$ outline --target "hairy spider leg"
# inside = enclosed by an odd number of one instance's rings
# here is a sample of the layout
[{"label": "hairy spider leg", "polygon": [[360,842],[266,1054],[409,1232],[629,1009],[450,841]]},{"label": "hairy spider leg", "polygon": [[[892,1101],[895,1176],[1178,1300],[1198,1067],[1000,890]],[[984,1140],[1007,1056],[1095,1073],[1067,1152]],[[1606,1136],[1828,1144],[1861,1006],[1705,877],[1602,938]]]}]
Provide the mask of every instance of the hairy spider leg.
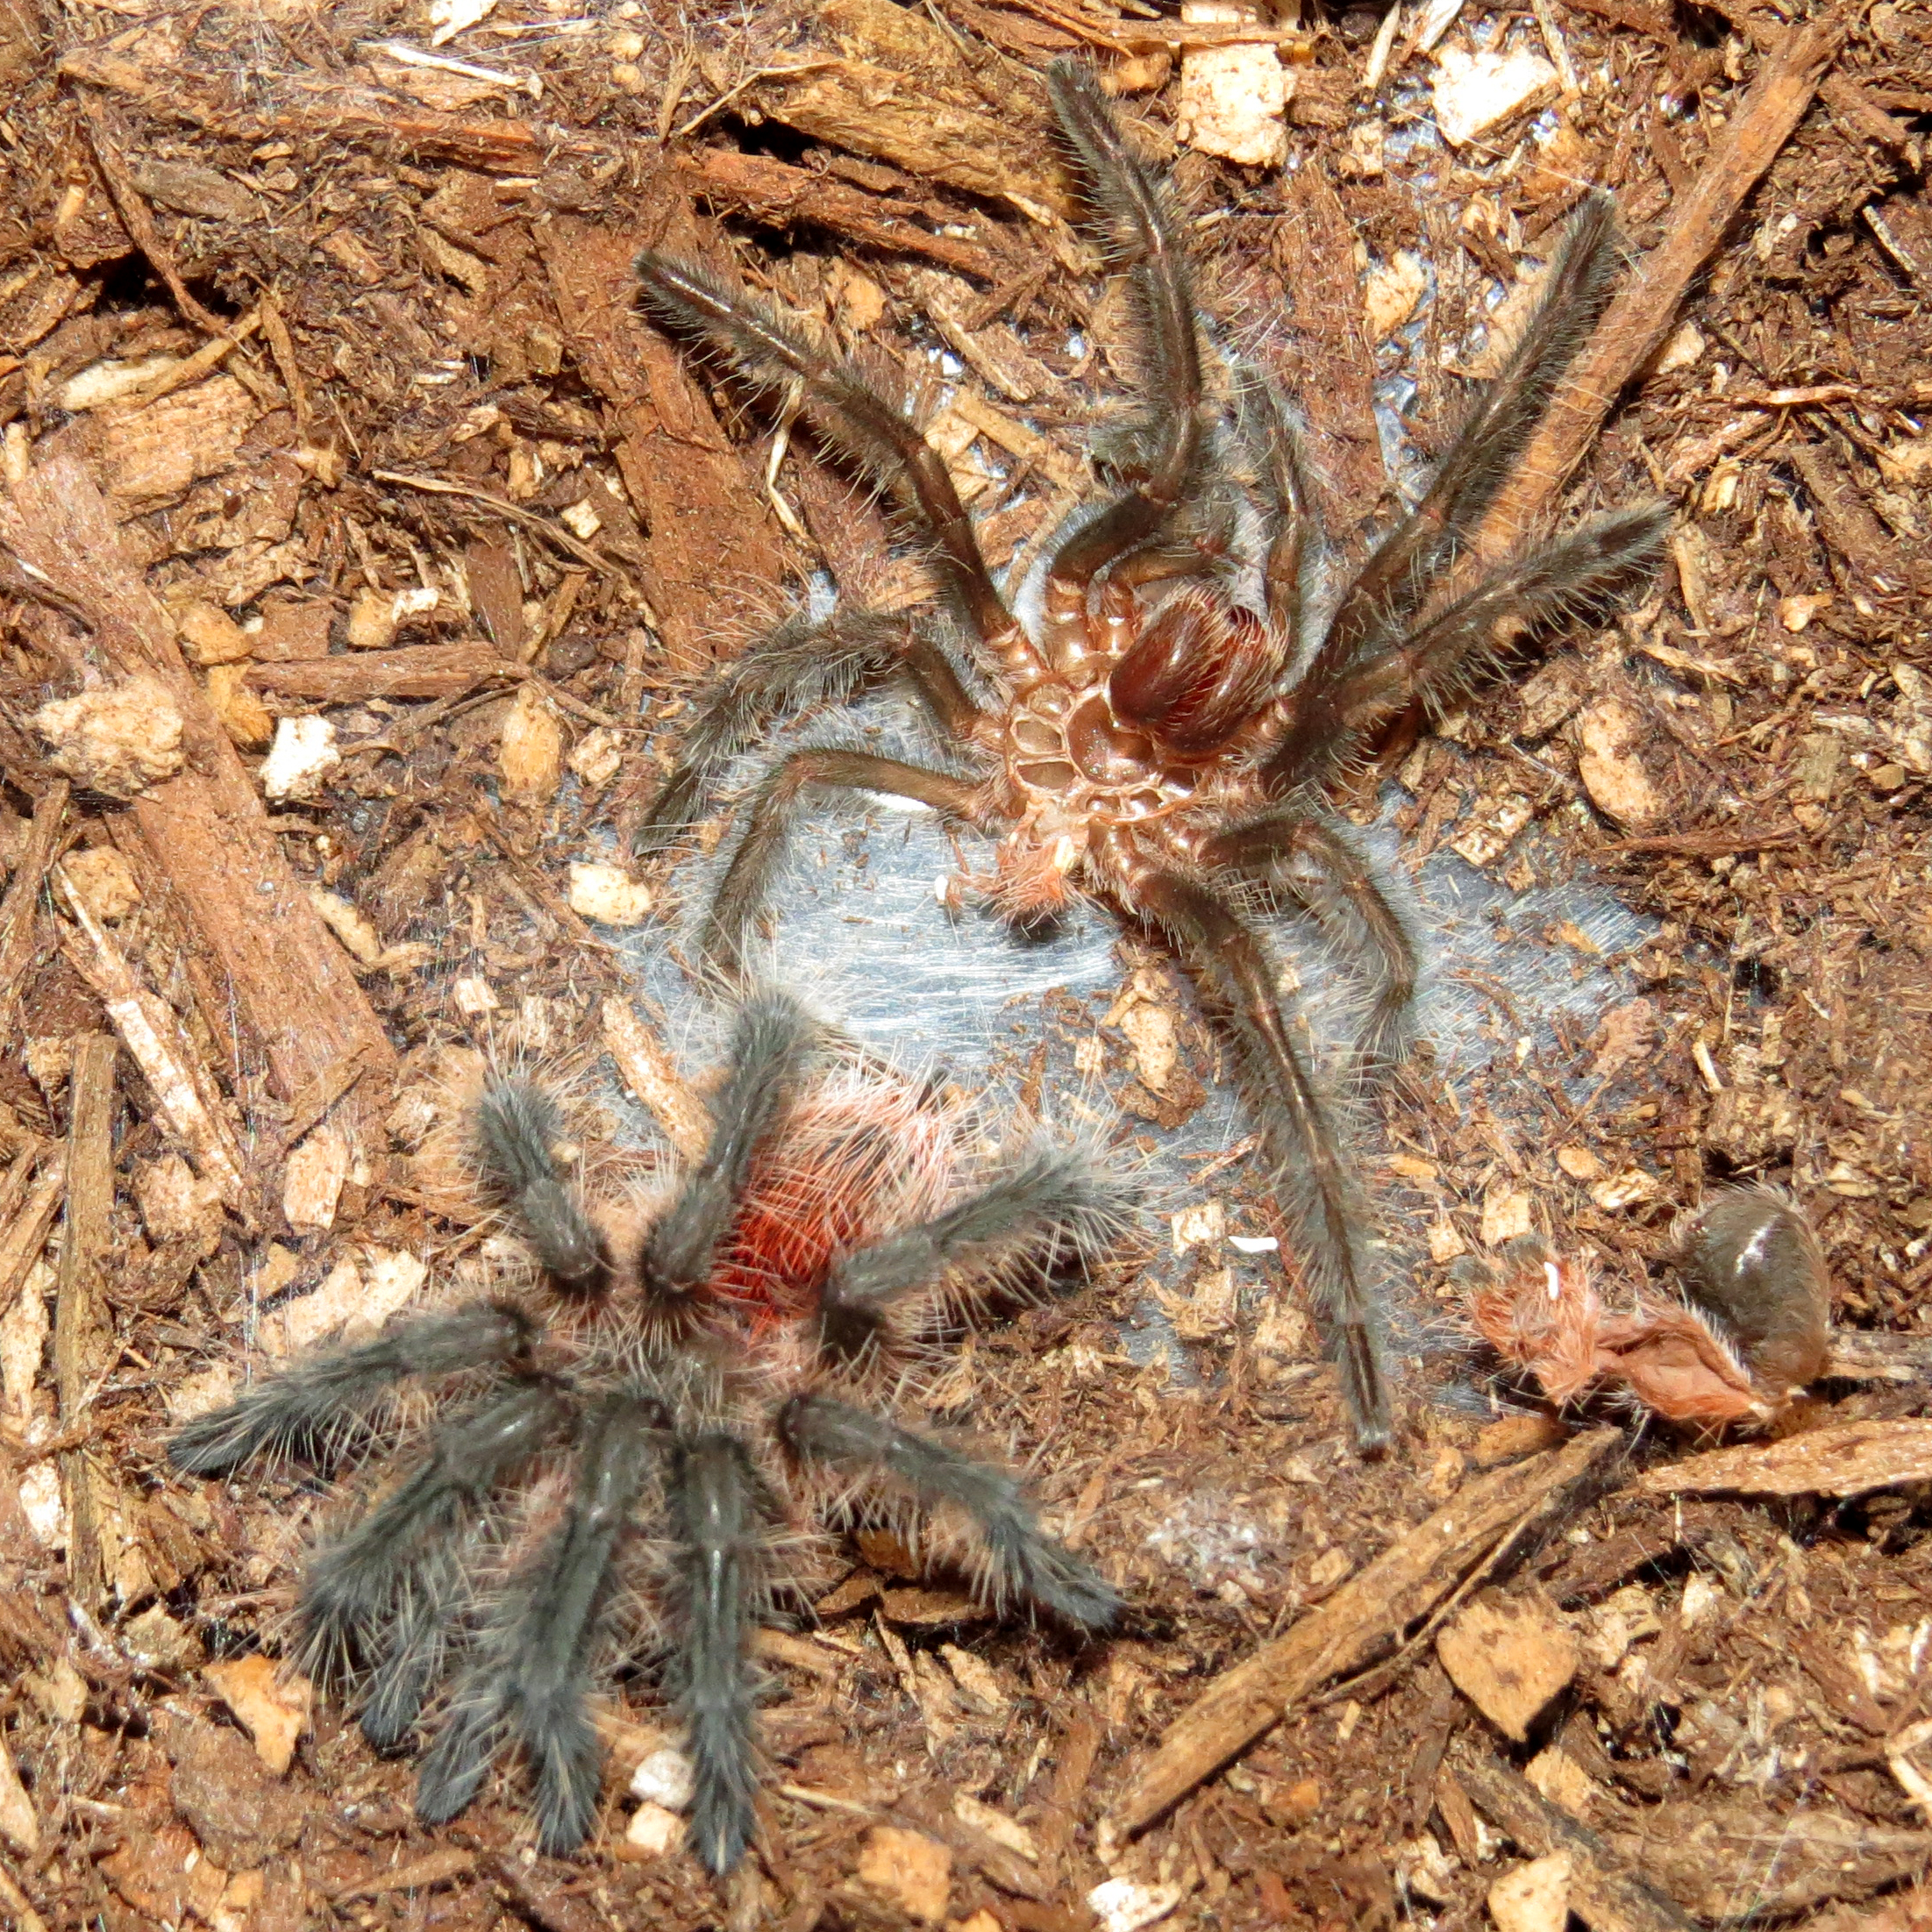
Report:
[{"label": "hairy spider leg", "polygon": [[1225,1011],[1238,1050],[1247,1095],[1263,1125],[1294,1232],[1296,1259],[1336,1349],[1345,1399],[1362,1454],[1379,1455],[1390,1439],[1390,1409],[1377,1315],[1379,1299],[1368,1276],[1364,1212],[1344,1157],[1344,1133],[1288,1027],[1273,967],[1258,937],[1204,884],[1150,864],[1137,870],[1132,880],[1132,901],[1174,940],[1206,990]]},{"label": "hairy spider leg", "polygon": [[711,346],[742,378],[770,393],[797,399],[800,412],[819,435],[888,489],[930,546],[952,601],[966,621],[982,653],[981,669],[995,673],[1021,636],[995,586],[944,460],[905,411],[878,395],[859,369],[815,343],[802,324],[752,296],[731,290],[711,270],[646,251],[635,265],[645,301],[669,324]]},{"label": "hairy spider leg", "polygon": [[712,1132],[703,1157],[688,1171],[672,1203],[652,1229],[640,1258],[639,1272],[645,1292],[663,1309],[682,1303],[688,1309],[710,1278],[721,1247],[730,1235],[759,1144],[779,1118],[817,1049],[816,1030],[801,1007],[784,995],[766,993],[742,1006],[733,1029],[727,1079],[712,1105]]},{"label": "hairy spider leg", "polygon": [[1285,652],[1292,653],[1301,639],[1305,611],[1313,596],[1327,542],[1320,495],[1297,430],[1278,390],[1261,371],[1239,366],[1234,399],[1234,432],[1251,469],[1242,480],[1248,497],[1263,514],[1265,526],[1264,599],[1270,624],[1281,638]]},{"label": "hairy spider leg", "polygon": [[817,1315],[818,1345],[823,1355],[856,1372],[872,1365],[895,1305],[939,1282],[947,1270],[971,1261],[983,1267],[1034,1253],[1050,1268],[1065,1255],[1087,1263],[1118,1232],[1127,1202],[1126,1190],[1101,1176],[1079,1154],[1043,1148],[1010,1172],[934,1217],[846,1254],[831,1268],[820,1296]]},{"label": "hairy spider leg", "polygon": [[1117,1593],[1090,1565],[1039,1529],[1036,1515],[1014,1477],[888,1420],[819,1394],[790,1398],[777,1418],[779,1436],[799,1458],[889,1486],[925,1515],[948,1510],[970,1527],[982,1581],[998,1608],[1021,1600],[1084,1631],[1111,1629],[1123,1606]]},{"label": "hairy spider leg", "polygon": [[175,1469],[196,1476],[222,1476],[256,1455],[324,1464],[365,1426],[401,1381],[488,1368],[512,1368],[528,1362],[538,1332],[531,1315],[514,1303],[495,1301],[469,1303],[453,1310],[392,1322],[375,1340],[354,1346],[321,1350],[257,1385],[232,1405],[189,1421],[169,1441],[168,1454]]},{"label": "hairy spider leg", "polygon": [[1377,880],[1374,865],[1358,843],[1333,823],[1306,810],[1273,811],[1204,840],[1199,852],[1203,866],[1259,882],[1292,903],[1357,964],[1369,992],[1369,1005],[1353,1049],[1364,1071],[1394,1065],[1406,1056],[1414,995],[1420,972],[1420,952],[1415,937]]},{"label": "hairy spider leg", "polygon": [[438,1675],[447,1643],[468,1607],[456,1553],[502,1483],[565,1424],[572,1409],[565,1391],[546,1379],[534,1381],[473,1406],[434,1433],[426,1458],[342,1536],[324,1545],[312,1557],[297,1605],[302,1668],[313,1678],[339,1679],[371,1666],[362,1694],[361,1728],[372,1746],[387,1750],[400,1743],[415,1723],[425,1694]]},{"label": "hairy spider leg", "polygon": [[1342,695],[1359,691],[1364,678],[1376,685],[1375,716],[1408,694],[1380,670],[1385,659],[1400,653],[1411,624],[1443,573],[1469,539],[1547,410],[1561,376],[1607,306],[1616,265],[1617,244],[1612,197],[1593,189],[1572,217],[1551,267],[1535,310],[1498,379],[1460,431],[1421,503],[1385,537],[1340,600],[1319,647],[1284,704],[1282,733],[1262,769],[1273,796],[1320,780],[1344,764],[1372,717],[1348,709]]},{"label": "hairy spider leg", "polygon": [[558,1283],[579,1294],[604,1287],[610,1263],[605,1242],[568,1185],[553,1151],[565,1139],[561,1114],[553,1098],[527,1080],[506,1080],[489,1087],[477,1109],[474,1138],[484,1179],[504,1200],[528,1237],[540,1265]]},{"label": "hairy spider leg", "polygon": [[426,1823],[447,1822],[471,1804],[504,1730],[522,1745],[532,1770],[540,1848],[558,1855],[581,1843],[595,1818],[604,1752],[588,1702],[595,1642],[615,1583],[617,1558],[654,1453],[660,1451],[670,1422],[661,1401],[629,1389],[605,1396],[587,1410],[579,1427],[577,1465],[562,1522],[531,1560],[507,1578],[474,1663],[418,1773],[417,1810]]},{"label": "hairy spider leg", "polygon": [[674,1642],[666,1684],[685,1723],[694,1780],[690,1834],[695,1853],[715,1874],[735,1866],[752,1838],[758,1779],[753,1714],[760,1677],[749,1655],[749,1637],[766,1600],[762,1562],[767,1515],[761,1486],[744,1449],[729,1433],[711,1430],[680,1443],[674,1451],[667,1497],[674,1543]]},{"label": "hairy spider leg", "polygon": [[1048,653],[1058,669],[1073,625],[1084,632],[1087,592],[1101,571],[1161,531],[1180,503],[1201,454],[1203,380],[1188,269],[1165,203],[1165,187],[1130,151],[1090,68],[1062,59],[1048,68],[1048,87],[1061,130],[1080,161],[1099,225],[1116,260],[1125,271],[1149,405],[1129,437],[1133,460],[1118,465],[1128,488],[1094,516],[1081,521],[1064,537],[1047,563],[1045,590]]},{"label": "hairy spider leg", "polygon": [[735,757],[786,720],[808,710],[848,703],[870,687],[895,674],[902,675],[945,735],[971,743],[987,721],[938,643],[907,618],[872,611],[835,611],[823,621],[795,617],[749,646],[738,658],[719,670],[695,704],[696,716],[684,735],[678,760],[645,813],[635,849],[646,855],[660,852],[691,825],[702,801]]},{"label": "hairy spider leg", "polygon": [[986,818],[981,782],[847,747],[814,747],[790,753],[769,773],[750,802],[745,828],[707,914],[700,944],[704,958],[733,976],[743,975],[745,939],[804,801],[811,793],[827,790],[859,790],[903,796],[930,806],[952,820],[981,826]]}]

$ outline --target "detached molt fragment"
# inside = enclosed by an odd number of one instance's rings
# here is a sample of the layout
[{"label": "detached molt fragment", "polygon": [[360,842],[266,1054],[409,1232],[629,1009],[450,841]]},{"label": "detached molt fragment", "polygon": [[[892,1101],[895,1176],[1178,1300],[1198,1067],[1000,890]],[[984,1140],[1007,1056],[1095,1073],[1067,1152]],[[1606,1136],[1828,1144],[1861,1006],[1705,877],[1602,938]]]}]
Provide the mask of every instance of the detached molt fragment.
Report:
[{"label": "detached molt fragment", "polygon": [[1596,1389],[1622,1391],[1666,1420],[1707,1427],[1773,1422],[1824,1368],[1829,1352],[1829,1280],[1821,1249],[1800,1209],[1772,1187],[1753,1187],[1724,1191],[1692,1218],[1679,1255],[1687,1299],[1678,1302],[1636,1290],[1626,1310],[1608,1308],[1582,1260],[1562,1260],[1542,1236],[1526,1234],[1505,1244],[1495,1261],[1469,1257],[1451,1265],[1451,1279],[1465,1292],[1472,1324],[1506,1362],[1533,1375],[1549,1400],[1563,1406]]}]

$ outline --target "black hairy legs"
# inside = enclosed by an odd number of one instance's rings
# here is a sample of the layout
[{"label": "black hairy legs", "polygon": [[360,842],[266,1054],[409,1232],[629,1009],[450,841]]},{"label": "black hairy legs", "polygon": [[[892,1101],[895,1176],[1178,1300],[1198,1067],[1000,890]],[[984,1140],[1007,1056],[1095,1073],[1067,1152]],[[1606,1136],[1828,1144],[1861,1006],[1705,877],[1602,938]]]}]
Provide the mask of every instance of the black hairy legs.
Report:
[{"label": "black hairy legs", "polygon": [[1016,1477],[909,1429],[894,1413],[987,1302],[1052,1292],[1105,1255],[1129,1212],[1122,1184],[1075,1152],[1037,1146],[999,1158],[969,1140],[970,1123],[839,1041],[783,995],[759,993],[737,1013],[706,1148],[652,1199],[590,1208],[563,1162],[581,1142],[555,1098],[530,1079],[492,1082],[472,1115],[478,1176],[541,1271],[526,1294],[399,1321],[372,1343],[319,1351],[176,1435],[170,1455],[185,1473],[224,1475],[252,1458],[344,1465],[357,1481],[341,1519],[310,1557],[296,1611],[296,1654],[318,1679],[350,1689],[372,1744],[398,1750],[426,1731],[417,1806],[427,1821],[451,1820],[477,1798],[501,1754],[522,1763],[541,1848],[562,1854],[596,1828],[602,1761],[592,1700],[618,1665],[657,1665],[662,1697],[682,1725],[694,1773],[690,1848],[714,1872],[730,1870],[752,1840],[759,1775],[752,1634],[798,1590],[785,1554],[876,1508],[914,1539],[930,1514],[935,1555],[956,1560],[999,1608],[1022,1607],[1083,1632],[1108,1628],[1119,1606],[1110,1586],[1042,1530]]},{"label": "black hairy legs", "polygon": [[[697,695],[688,740],[650,810],[643,845],[656,852],[696,816],[731,753],[801,711],[843,704],[888,675],[909,682],[945,752],[944,770],[832,742],[779,754],[745,794],[738,833],[701,930],[707,962],[736,974],[792,831],[807,808],[837,791],[895,793],[998,840],[991,872],[965,881],[1019,927],[1042,929],[1084,895],[1167,939],[1227,1028],[1285,1228],[1284,1253],[1322,1314],[1359,1447],[1375,1453],[1391,1440],[1385,1289],[1370,1201],[1347,1131],[1351,1091],[1409,1051],[1422,936],[1335,812],[1331,789],[1365,766],[1393,717],[1412,704],[1439,716],[1515,660],[1530,634],[1603,622],[1655,573],[1669,515],[1658,504],[1608,510],[1483,569],[1469,555],[1486,517],[1532,443],[1569,365],[1603,316],[1620,262],[1611,197],[1589,190],[1553,252],[1538,300],[1495,381],[1477,397],[1426,491],[1347,579],[1325,582],[1322,499],[1287,405],[1257,364],[1229,355],[1200,320],[1180,225],[1132,130],[1085,64],[1061,61],[1047,75],[1052,106],[1101,249],[1123,284],[1130,407],[1094,441],[1090,500],[1066,515],[1019,583],[999,586],[901,394],[821,346],[814,325],[733,289],[711,270],[652,255],[638,263],[645,303],[655,318],[768,396],[798,399],[804,419],[895,495],[937,567],[942,610],[888,619],[853,610],[784,627]],[[1366,989],[1360,1023],[1331,1057],[1304,1041],[1254,907],[1315,930]],[[864,1295],[841,1287],[827,1303],[827,1331],[864,1344]]]}]

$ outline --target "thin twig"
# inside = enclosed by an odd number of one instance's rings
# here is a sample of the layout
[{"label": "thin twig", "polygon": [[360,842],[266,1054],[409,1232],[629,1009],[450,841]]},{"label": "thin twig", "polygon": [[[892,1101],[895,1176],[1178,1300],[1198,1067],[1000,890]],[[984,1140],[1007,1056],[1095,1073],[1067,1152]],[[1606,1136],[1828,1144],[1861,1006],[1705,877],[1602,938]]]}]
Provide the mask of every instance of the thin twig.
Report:
[{"label": "thin twig", "polygon": [[457,496],[474,502],[532,531],[579,560],[607,575],[621,574],[621,566],[555,523],[494,495],[474,488],[440,479],[379,469],[371,473],[375,480],[434,494]]}]

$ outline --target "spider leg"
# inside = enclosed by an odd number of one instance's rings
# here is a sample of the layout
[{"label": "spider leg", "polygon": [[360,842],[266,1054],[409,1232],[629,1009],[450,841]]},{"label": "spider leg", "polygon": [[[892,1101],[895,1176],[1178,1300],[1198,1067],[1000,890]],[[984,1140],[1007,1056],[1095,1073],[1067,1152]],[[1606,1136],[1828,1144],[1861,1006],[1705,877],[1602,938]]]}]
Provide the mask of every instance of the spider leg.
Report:
[{"label": "spider leg", "polygon": [[801,617],[784,623],[716,673],[697,702],[695,720],[684,735],[680,758],[649,807],[636,846],[642,854],[660,852],[689,825],[705,794],[734,757],[789,717],[810,709],[850,702],[868,685],[895,672],[902,673],[946,735],[970,741],[984,716],[938,643],[906,619],[873,612],[852,610],[817,622]]},{"label": "spider leg", "polygon": [[588,1291],[600,1286],[610,1265],[604,1241],[568,1186],[553,1150],[566,1138],[562,1116],[554,1100],[531,1082],[517,1080],[495,1084],[485,1092],[475,1116],[476,1141],[485,1178],[507,1201],[546,1273],[574,1291]]},{"label": "spider leg", "polygon": [[584,1839],[595,1817],[603,1753],[588,1705],[592,1657],[614,1580],[616,1555],[645,1479],[647,1454],[668,1424],[666,1410],[654,1398],[622,1391],[600,1401],[582,1419],[574,1486],[563,1522],[532,1561],[511,1578],[480,1657],[419,1772],[416,1809],[425,1823],[446,1822],[473,1801],[497,1741],[506,1730],[524,1746],[533,1769],[540,1847],[548,1856],[567,1852]]},{"label": "spider leg", "polygon": [[1294,694],[1295,714],[1267,769],[1286,771],[1300,787],[1318,783],[1349,764],[1372,724],[1410,699],[1420,699],[1437,716],[1445,715],[1527,632],[1567,619],[1599,620],[1654,574],[1671,518],[1667,506],[1653,505],[1606,513],[1588,520],[1560,540],[1537,547],[1486,574],[1472,590],[1401,638],[1392,638],[1318,692]]},{"label": "spider leg", "polygon": [[705,1155],[686,1175],[674,1200],[652,1228],[643,1251],[639,1266],[648,1292],[663,1301],[684,1300],[702,1286],[710,1271],[716,1250],[730,1230],[757,1150],[783,1110],[814,1049],[816,1030],[803,1009],[785,995],[766,991],[748,1001],[739,1012],[729,1052],[730,1073],[712,1104],[713,1128]]},{"label": "spider leg", "polygon": [[884,1479],[923,1511],[951,1510],[970,1524],[985,1585],[998,1608],[1021,1600],[1081,1630],[1103,1631],[1112,1626],[1122,1607],[1118,1594],[1091,1566],[1039,1529],[1035,1513],[1014,1477],[884,1418],[818,1394],[800,1394],[788,1401],[776,1421],[781,1437],[797,1457],[861,1476]]},{"label": "spider leg", "polygon": [[674,1650],[666,1679],[687,1726],[687,1747],[695,1771],[690,1836],[698,1857],[715,1875],[734,1868],[752,1837],[758,1771],[752,1713],[759,1679],[748,1650],[749,1634],[764,1600],[761,1560],[765,1517],[759,1485],[744,1448],[729,1433],[704,1433],[679,1444],[673,1455],[668,1495],[678,1571]]},{"label": "spider leg", "polygon": [[337,1676],[359,1658],[377,1660],[363,1700],[361,1729],[376,1749],[391,1749],[409,1731],[439,1666],[451,1626],[461,1613],[465,1595],[453,1550],[508,1472],[536,1451],[569,1414],[566,1397],[556,1385],[540,1380],[474,1407],[435,1433],[426,1458],[341,1536],[312,1558],[298,1605],[303,1667],[312,1676]]},{"label": "spider leg", "polygon": [[1086,1265],[1094,1259],[1119,1230],[1129,1201],[1128,1190],[1073,1151],[1037,1151],[1014,1170],[931,1219],[847,1254],[833,1268],[820,1297],[819,1344],[827,1354],[850,1366],[864,1365],[873,1357],[895,1304],[936,1284],[947,1269],[966,1263],[989,1268],[1023,1261],[1038,1261],[1049,1269],[1064,1255]]},{"label": "spider leg", "polygon": [[1297,758],[1314,734],[1302,724],[1306,708],[1326,709],[1328,692],[1404,631],[1448,564],[1468,539],[1546,412],[1562,374],[1606,307],[1617,260],[1614,202],[1600,189],[1585,196],[1552,261],[1537,305],[1500,376],[1465,423],[1421,503],[1380,543],[1337,606],[1321,645],[1291,700],[1291,730],[1265,769],[1277,790],[1301,778]]},{"label": "spider leg", "polygon": [[1371,1002],[1355,1049],[1365,1066],[1390,1066],[1404,1058],[1421,957],[1415,938],[1379,885],[1372,865],[1360,845],[1337,826],[1308,814],[1292,810],[1265,815],[1208,839],[1199,853],[1203,865],[1257,879],[1291,901],[1344,949],[1368,983]]},{"label": "spider leg", "polygon": [[1235,396],[1235,432],[1255,467],[1250,488],[1264,514],[1267,543],[1264,567],[1265,605],[1271,624],[1292,648],[1301,638],[1303,612],[1313,593],[1326,542],[1318,491],[1297,431],[1274,384],[1259,370],[1246,368]]},{"label": "spider leg", "polygon": [[1361,1453],[1378,1456],[1388,1445],[1390,1417],[1374,1284],[1369,1275],[1363,1211],[1345,1162],[1341,1130],[1285,1023],[1273,973],[1256,934],[1208,888],[1177,873],[1149,869],[1133,881],[1137,906],[1178,942],[1204,986],[1226,1010],[1245,1075],[1244,1085],[1287,1186],[1286,1203],[1298,1236],[1299,1264],[1334,1338],[1344,1393]]},{"label": "spider leg", "polygon": [[1092,201],[1116,258],[1125,270],[1150,402],[1130,437],[1134,460],[1123,465],[1127,489],[1064,537],[1047,567],[1049,594],[1076,603],[1100,571],[1163,529],[1180,504],[1201,452],[1203,384],[1201,355],[1187,270],[1159,182],[1130,150],[1091,69],[1083,62],[1059,60],[1048,70],[1049,93],[1064,135],[1080,162]]},{"label": "spider leg", "polygon": [[982,645],[994,645],[1015,634],[1015,623],[995,588],[944,460],[902,407],[879,394],[857,366],[826,351],[802,322],[751,296],[731,289],[710,269],[646,251],[636,262],[644,297],[662,320],[704,342],[742,378],[766,391],[797,396],[801,413],[818,433],[894,495],[930,545],[952,594]]},{"label": "spider leg", "polygon": [[979,782],[853,749],[824,746],[794,752],[772,770],[752,801],[746,824],[707,918],[701,948],[705,957],[731,973],[742,973],[745,936],[779,859],[804,793],[818,788],[866,789],[913,799],[952,817],[976,824],[981,818]]},{"label": "spider leg", "polygon": [[279,1375],[266,1379],[224,1409],[195,1418],[177,1431],[168,1444],[169,1460],[184,1474],[222,1475],[256,1454],[314,1461],[324,1458],[366,1420],[399,1381],[495,1366],[513,1366],[527,1358],[536,1337],[529,1314],[512,1303],[487,1301],[395,1323],[374,1341],[356,1346],[318,1350]]}]

